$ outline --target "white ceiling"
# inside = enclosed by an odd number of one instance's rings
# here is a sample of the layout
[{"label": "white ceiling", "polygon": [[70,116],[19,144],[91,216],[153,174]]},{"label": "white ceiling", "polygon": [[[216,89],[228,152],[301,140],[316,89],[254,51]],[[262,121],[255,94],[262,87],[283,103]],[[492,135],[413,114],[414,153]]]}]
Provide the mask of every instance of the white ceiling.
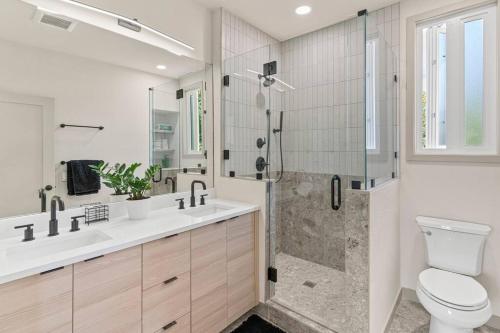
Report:
[{"label": "white ceiling", "polygon": [[[11,41],[27,45],[78,56],[163,76],[174,78],[178,78],[184,75],[204,69],[204,63],[190,58],[177,56],[164,50],[114,33],[80,22],[76,26],[74,30],[70,32],[34,22],[32,18],[36,8],[19,0],[2,0],[2,8],[0,15],[0,39]],[[167,66],[166,70],[161,71],[155,68],[159,63]]]},{"label": "white ceiling", "polygon": [[[345,20],[356,16],[358,11],[365,9],[372,11],[397,2],[397,0],[195,0],[199,3],[209,8],[223,7],[224,8],[277,39],[281,41],[289,39]],[[312,7],[311,13],[304,16],[295,15],[295,8],[301,5],[308,5]]]}]

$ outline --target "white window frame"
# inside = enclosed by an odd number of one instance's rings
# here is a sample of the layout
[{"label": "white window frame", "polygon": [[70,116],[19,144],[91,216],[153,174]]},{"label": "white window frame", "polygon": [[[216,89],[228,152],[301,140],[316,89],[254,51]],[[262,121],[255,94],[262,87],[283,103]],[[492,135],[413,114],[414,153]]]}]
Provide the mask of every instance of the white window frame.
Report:
[{"label": "white window frame", "polygon": [[[406,156],[409,161],[477,162],[494,163],[500,162],[498,138],[500,131],[498,111],[496,107],[500,88],[498,82],[498,66],[499,46],[495,39],[495,35],[500,36],[498,20],[499,16],[499,9],[495,1],[470,0],[438,9],[431,12],[412,17],[407,20],[407,152]],[[455,96],[447,93],[446,106],[446,114],[447,136],[446,149],[438,148],[433,149],[427,148],[423,149],[420,143],[421,138],[420,127],[421,122],[420,113],[420,96],[416,97],[422,82],[417,74],[420,69],[421,48],[419,48],[421,41],[420,26],[455,16],[457,16],[458,29],[447,29],[447,38],[459,38],[460,42],[455,41],[454,45],[459,47],[458,51],[450,50],[447,44],[447,85],[452,84],[456,85],[454,89],[446,89],[450,91],[456,91]],[[483,139],[483,150],[480,146],[469,147],[465,145],[465,102],[459,102],[460,98],[464,99],[464,71],[453,71],[454,66],[464,66],[463,51],[463,40],[458,37],[463,34],[463,23],[480,18],[485,18],[484,25],[485,36],[484,45],[485,59],[484,63],[485,73],[483,88],[485,97],[483,107],[484,112],[483,119],[485,135]],[[484,12],[489,7],[493,8],[493,19]],[[458,52],[460,57],[455,56],[450,64],[450,52]],[[453,30],[459,32],[449,36],[448,32]],[[495,57],[486,56],[492,52],[496,53]],[[491,33],[493,28],[496,33]]]},{"label": "white window frame", "polygon": [[199,157],[204,155],[205,146],[202,151],[195,151],[191,150],[191,138],[190,125],[191,125],[188,112],[190,107],[188,106],[190,93],[195,90],[200,90],[202,99],[203,125],[202,133],[204,145],[206,142],[205,114],[206,107],[205,98],[204,84],[202,81],[185,88],[184,89],[184,97],[182,101],[181,111],[182,113],[181,117],[182,129],[184,133],[183,156],[186,157]]}]

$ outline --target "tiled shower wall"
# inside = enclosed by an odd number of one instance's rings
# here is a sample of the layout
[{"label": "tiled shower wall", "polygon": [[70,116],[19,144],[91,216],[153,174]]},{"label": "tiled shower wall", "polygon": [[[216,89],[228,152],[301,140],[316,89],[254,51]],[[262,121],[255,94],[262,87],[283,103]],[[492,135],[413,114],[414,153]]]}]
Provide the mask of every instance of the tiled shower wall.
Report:
[{"label": "tiled shower wall", "polygon": [[282,63],[280,72],[284,82],[288,82],[297,89],[284,92],[285,125],[284,132],[284,151],[286,170],[310,173],[324,173],[362,176],[364,171],[364,116],[364,18],[356,18],[314,32],[291,39],[282,43]]},{"label": "tiled shower wall", "polygon": [[[230,150],[230,159],[224,162],[224,175],[228,176],[230,171],[235,171],[237,176],[244,176],[255,175],[256,171],[255,164],[257,157],[261,156],[265,157],[266,146],[259,150],[256,145],[256,139],[266,137],[267,122],[266,117],[266,109],[281,110],[281,93],[272,87],[271,89],[263,88],[255,73],[247,72],[250,70],[261,73],[263,64],[273,60],[280,61],[280,49],[278,41],[250,24],[222,9],[222,40],[223,74],[231,76],[229,87],[223,87],[224,127],[224,149]],[[257,100],[258,94],[262,94],[264,103],[260,106]],[[273,124],[275,124],[278,116],[276,112],[272,112]],[[273,161],[277,158],[273,150]]]}]

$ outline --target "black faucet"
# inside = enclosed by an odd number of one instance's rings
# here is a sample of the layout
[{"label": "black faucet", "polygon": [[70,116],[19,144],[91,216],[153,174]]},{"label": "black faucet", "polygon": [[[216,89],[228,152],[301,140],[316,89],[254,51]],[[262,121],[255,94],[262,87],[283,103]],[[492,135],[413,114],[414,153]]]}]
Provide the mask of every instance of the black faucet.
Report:
[{"label": "black faucet", "polygon": [[190,207],[196,207],[196,200],[194,192],[194,188],[196,183],[202,184],[203,190],[206,190],[206,185],[203,181],[197,180],[193,180],[191,184],[191,192],[190,203]]},{"label": "black faucet", "polygon": [[56,195],[52,197],[51,202],[51,218],[49,222],[49,232],[48,236],[55,236],[59,234],[58,231],[58,221],[56,217],[57,208],[57,204],[59,206],[59,210],[62,211],[65,209],[63,200],[58,196],[56,196]]},{"label": "black faucet", "polygon": [[165,180],[165,184],[167,185],[169,180],[171,181],[172,185],[172,193],[175,193],[176,191],[176,182],[174,178],[175,177],[166,177]]},{"label": "black faucet", "polygon": [[46,191],[50,191],[52,190],[52,186],[51,185],[47,185],[44,187],[39,189],[38,191],[39,197],[41,200],[41,212],[46,212]]}]

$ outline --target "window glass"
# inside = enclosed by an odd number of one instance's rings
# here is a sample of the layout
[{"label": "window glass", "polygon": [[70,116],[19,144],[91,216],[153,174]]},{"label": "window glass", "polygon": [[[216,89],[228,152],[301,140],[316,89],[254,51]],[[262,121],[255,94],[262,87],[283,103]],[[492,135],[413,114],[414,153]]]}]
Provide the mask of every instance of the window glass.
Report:
[{"label": "window glass", "polygon": [[464,11],[438,19],[434,18],[417,23],[416,31],[415,94],[415,149],[420,154],[449,154],[456,155],[479,154],[483,155],[498,154],[496,94],[497,84],[496,43],[496,7],[489,6]]},{"label": "window glass", "polygon": [[484,80],[484,64],[483,60],[484,56],[484,42],[483,19],[469,21],[464,23],[464,75],[465,121],[465,141],[466,145],[477,146],[483,144],[483,112]]}]

